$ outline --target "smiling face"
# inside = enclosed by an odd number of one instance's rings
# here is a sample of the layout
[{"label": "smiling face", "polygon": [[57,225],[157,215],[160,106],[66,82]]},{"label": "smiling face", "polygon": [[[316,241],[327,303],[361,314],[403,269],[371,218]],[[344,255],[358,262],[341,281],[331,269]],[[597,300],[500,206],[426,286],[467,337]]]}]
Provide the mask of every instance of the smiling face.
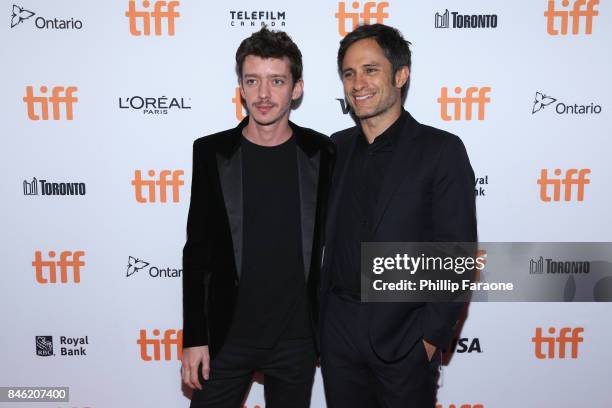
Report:
[{"label": "smiling face", "polygon": [[291,73],[289,58],[262,58],[249,54],[245,59],[242,68],[242,76],[240,80],[240,86],[241,94],[246,103],[250,116],[257,124],[265,126],[287,121],[292,101],[299,98],[303,91],[303,83],[301,79],[294,83]]},{"label": "smiling face", "polygon": [[398,111],[401,107],[401,88],[407,80],[409,74],[408,67],[402,67],[394,75],[391,63],[385,56],[382,49],[374,39],[368,38],[356,42],[348,48],[343,60],[341,73],[345,96],[358,120],[367,120],[375,117],[381,119]]}]

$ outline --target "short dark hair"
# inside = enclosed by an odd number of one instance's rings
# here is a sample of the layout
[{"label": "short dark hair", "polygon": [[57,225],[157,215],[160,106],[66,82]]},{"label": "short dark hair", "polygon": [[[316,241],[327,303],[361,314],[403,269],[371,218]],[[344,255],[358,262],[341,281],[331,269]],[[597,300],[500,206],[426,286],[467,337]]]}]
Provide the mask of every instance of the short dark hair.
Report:
[{"label": "short dark hair", "polygon": [[[385,56],[392,65],[394,78],[398,70],[405,66],[411,69],[411,52],[409,46],[412,44],[404,39],[400,31],[395,28],[382,24],[372,24],[370,25],[362,25],[358,27],[341,40],[337,57],[338,71],[342,75],[342,66],[344,57],[349,47],[358,41],[370,38],[374,39],[381,48]],[[401,97],[404,98],[407,92],[409,85],[409,79],[401,90]]]},{"label": "short dark hair", "polygon": [[302,54],[297,46],[286,32],[269,30],[264,26],[263,28],[242,41],[236,53],[236,72],[239,78],[242,78],[242,69],[244,61],[247,56],[251,55],[266,59],[267,58],[282,58],[286,57],[289,59],[292,78],[294,83],[302,78]]}]

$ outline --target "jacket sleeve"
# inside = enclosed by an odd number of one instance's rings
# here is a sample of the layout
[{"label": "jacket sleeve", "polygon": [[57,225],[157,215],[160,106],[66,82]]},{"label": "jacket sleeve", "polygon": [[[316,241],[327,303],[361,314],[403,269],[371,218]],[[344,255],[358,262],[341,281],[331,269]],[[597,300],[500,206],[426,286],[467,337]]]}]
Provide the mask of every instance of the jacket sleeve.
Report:
[{"label": "jacket sleeve", "polygon": [[201,143],[195,141],[193,148],[193,165],[190,203],[187,224],[187,239],[183,251],[183,273],[182,277],[183,293],[183,347],[190,347],[208,345],[208,327],[205,309],[206,297],[206,286],[212,250],[210,212],[210,180],[206,171]]},{"label": "jacket sleeve", "polygon": [[[465,147],[458,137],[451,135],[443,147],[435,170],[433,196],[433,208],[434,242],[477,242],[475,197],[474,191],[475,177]],[[426,305],[422,321],[423,335],[425,340],[441,349],[445,349],[449,343],[462,309],[465,304],[460,302],[433,302]]]}]

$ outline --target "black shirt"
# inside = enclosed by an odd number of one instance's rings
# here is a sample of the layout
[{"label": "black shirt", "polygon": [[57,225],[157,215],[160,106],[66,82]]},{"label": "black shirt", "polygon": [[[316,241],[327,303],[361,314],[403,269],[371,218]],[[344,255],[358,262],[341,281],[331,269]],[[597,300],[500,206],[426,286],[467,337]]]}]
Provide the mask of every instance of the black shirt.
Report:
[{"label": "black shirt", "polygon": [[334,256],[332,263],[332,286],[356,298],[360,298],[361,288],[360,271],[361,249],[361,242],[368,242],[371,238],[373,217],[379,194],[381,184],[384,179],[396,144],[407,115],[406,111],[402,110],[400,117],[370,144],[360,129],[353,154],[349,161],[344,183],[338,214]]},{"label": "black shirt", "polygon": [[305,275],[302,251],[300,205],[297,162],[297,148],[294,135],[288,141],[280,145],[269,147],[254,144],[243,137],[242,142],[243,196],[244,213],[243,220],[243,259],[236,310],[228,341],[257,348],[272,348],[280,338],[305,338],[311,335],[305,280]]}]

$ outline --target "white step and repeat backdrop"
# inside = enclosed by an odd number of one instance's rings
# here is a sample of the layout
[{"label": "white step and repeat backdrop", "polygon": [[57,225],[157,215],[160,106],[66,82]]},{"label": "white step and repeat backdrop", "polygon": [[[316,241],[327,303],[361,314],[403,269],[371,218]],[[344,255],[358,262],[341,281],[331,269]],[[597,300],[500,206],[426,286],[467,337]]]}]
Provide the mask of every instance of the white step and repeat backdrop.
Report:
[{"label": "white step and repeat backdrop", "polygon": [[[412,82],[406,107],[417,120],[458,134],[467,147],[476,175],[479,234],[482,241],[612,241],[612,160],[611,12],[609,0],[435,1],[222,1],[64,1],[18,0],[3,2],[1,105],[1,254],[4,265],[0,274],[0,386],[70,386],[70,403],[4,403],[0,406],[81,408],[124,407],[186,407],[190,401],[180,383],[181,259],[189,197],[192,143],[195,138],[235,126],[244,113],[236,89],[233,58],[240,41],[265,24],[289,32],[304,54],[305,97],[291,120],[328,134],[353,124],[344,104],[335,65],[338,41],[358,23],[382,22],[399,28],[413,44]],[[442,370],[438,401],[441,408],[612,406],[609,376],[612,354],[609,303],[481,303],[472,305],[450,362]],[[245,406],[264,407],[262,384],[254,383]],[[317,372],[312,407],[325,407],[321,378]]]}]

